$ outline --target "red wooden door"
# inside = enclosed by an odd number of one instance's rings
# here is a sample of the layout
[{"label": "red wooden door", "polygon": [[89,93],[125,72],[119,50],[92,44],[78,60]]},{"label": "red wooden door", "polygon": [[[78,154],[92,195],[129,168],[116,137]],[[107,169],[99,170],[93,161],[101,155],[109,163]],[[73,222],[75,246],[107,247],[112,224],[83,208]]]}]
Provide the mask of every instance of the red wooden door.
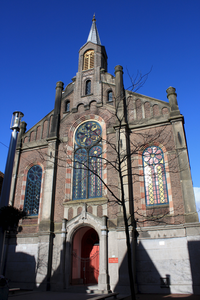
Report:
[{"label": "red wooden door", "polygon": [[87,283],[98,283],[99,269],[99,245],[94,245],[90,253],[90,259],[88,267],[88,278],[89,282]]},{"label": "red wooden door", "polygon": [[84,284],[93,284],[98,283],[99,269],[99,250],[98,237],[96,234],[94,239],[94,230],[89,230],[84,237],[82,241],[82,254],[81,261],[82,259],[81,266],[81,276],[83,279]]}]

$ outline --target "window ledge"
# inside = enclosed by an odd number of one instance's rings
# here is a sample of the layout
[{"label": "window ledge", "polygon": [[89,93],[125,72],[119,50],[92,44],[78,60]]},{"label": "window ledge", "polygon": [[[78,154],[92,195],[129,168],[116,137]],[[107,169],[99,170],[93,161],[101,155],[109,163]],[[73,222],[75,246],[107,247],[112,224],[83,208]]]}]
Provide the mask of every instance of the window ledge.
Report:
[{"label": "window ledge", "polygon": [[114,101],[112,100],[113,101],[108,101],[107,99],[107,104],[109,104],[113,105]]},{"label": "window ledge", "polygon": [[82,70],[83,74],[84,73],[88,71],[94,70],[94,68],[88,68],[90,69]]},{"label": "window ledge", "polygon": [[159,204],[161,205],[157,205],[147,206],[146,204],[146,208],[147,210],[152,209],[162,208],[166,208],[169,207],[169,204]]},{"label": "window ledge", "polygon": [[25,219],[34,219],[38,218],[38,215],[31,215],[29,216],[30,215],[25,216],[24,220]]},{"label": "window ledge", "polygon": [[72,200],[65,202],[65,199],[63,203],[64,206],[79,205],[82,203],[91,203],[89,204],[95,203],[95,204],[99,203],[103,204],[108,202],[108,199],[104,197],[101,197],[97,198],[92,198],[86,199]]},{"label": "window ledge", "polygon": [[80,98],[89,97],[87,96],[92,96],[94,94],[92,93],[89,94],[80,96],[82,97]]}]

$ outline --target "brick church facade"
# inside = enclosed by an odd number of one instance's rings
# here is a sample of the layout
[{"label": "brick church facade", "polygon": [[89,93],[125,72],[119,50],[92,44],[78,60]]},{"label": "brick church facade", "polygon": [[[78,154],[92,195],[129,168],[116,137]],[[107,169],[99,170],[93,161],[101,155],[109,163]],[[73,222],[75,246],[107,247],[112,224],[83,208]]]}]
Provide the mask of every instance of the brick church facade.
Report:
[{"label": "brick church facade", "polygon": [[135,215],[136,232],[133,225],[129,229],[134,254],[133,267],[138,291],[145,293],[157,292],[162,293],[200,293],[199,255],[200,229],[195,203],[184,129],[184,120],[179,110],[175,88],[171,87],[167,89],[168,102],[159,100],[123,89],[123,67],[115,66],[115,77],[107,72],[107,56],[105,48],[101,44],[94,17],[86,45],[82,46],[79,52],[78,73],[65,88],[63,82],[57,82],[54,109],[27,132],[26,123],[22,121],[18,139],[10,196],[10,204],[27,211],[27,216],[20,224],[22,231],[15,236],[7,236],[6,274],[11,280],[11,285],[31,289],[37,288],[57,290],[68,289],[78,285],[104,292],[111,290],[123,292],[128,290],[127,253],[122,207],[117,199],[121,199],[122,191],[120,187],[119,166],[117,158],[118,153],[121,160],[126,211],[128,217]]}]

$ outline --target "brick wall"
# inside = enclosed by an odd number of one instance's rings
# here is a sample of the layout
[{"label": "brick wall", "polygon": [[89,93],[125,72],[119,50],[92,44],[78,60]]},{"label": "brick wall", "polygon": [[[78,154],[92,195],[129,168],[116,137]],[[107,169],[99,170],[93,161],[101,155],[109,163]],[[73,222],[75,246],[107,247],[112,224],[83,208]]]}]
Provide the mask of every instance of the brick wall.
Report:
[{"label": "brick wall", "polygon": [[[43,187],[45,178],[44,173],[46,165],[46,161],[47,147],[42,149],[26,151],[22,152],[20,158],[19,168],[17,176],[17,182],[15,194],[14,205],[16,207],[22,209],[24,208],[24,203],[26,187],[27,178],[28,170],[34,165],[39,165],[41,166],[43,171],[41,185],[40,200],[39,213],[38,217],[34,217],[33,219],[29,219],[23,220],[22,227],[23,227],[23,232],[21,233],[27,233],[36,232],[38,229],[38,220],[40,217],[41,210],[42,206],[43,196]],[[34,221],[34,227],[33,225],[32,227],[33,223]]]},{"label": "brick wall", "polygon": [[[173,133],[171,124],[164,126],[158,126],[154,128],[134,132],[131,136],[132,150],[134,154],[132,163],[133,173],[133,182],[134,204],[136,215],[140,226],[144,226],[157,225],[163,222],[169,224],[179,224],[184,222],[184,209],[181,186],[180,183],[180,177],[178,167],[178,158],[175,149]],[[164,156],[167,185],[169,205],[161,207],[153,208],[146,207],[145,194],[144,177],[142,157],[142,153],[145,148],[154,145],[162,149]],[[143,222],[151,216],[154,217],[158,216],[161,219],[154,222]],[[147,143],[149,139],[150,143]]]},{"label": "brick wall", "polygon": [[[143,226],[152,225],[152,222],[143,222],[147,216],[169,214],[166,218],[167,222],[172,224],[184,222],[184,210],[176,155],[172,128],[169,123],[165,126],[158,126],[150,129],[136,130],[132,129],[131,140],[131,145],[136,148],[132,158],[133,176],[134,206],[137,217]],[[55,222],[61,222],[64,216],[64,210],[63,203],[72,199],[72,183],[73,169],[72,162],[74,142],[73,141],[75,131],[81,123],[90,120],[96,120],[102,126],[103,134],[103,157],[109,161],[114,162],[116,158],[116,154],[112,146],[116,143],[116,135],[114,128],[116,121],[114,114],[114,106],[106,105],[108,88],[110,89],[109,85],[104,85],[103,99],[104,106],[98,107],[96,101],[92,101],[87,109],[82,105],[78,106],[78,112],[64,114],[65,104],[65,100],[63,100],[61,106],[62,116],[60,128],[60,142],[58,150],[58,161],[56,178],[55,201],[54,218]],[[166,176],[168,188],[169,206],[161,208],[157,208],[155,212],[146,207],[144,185],[143,170],[140,146],[146,147],[153,144],[157,145],[163,149],[166,169]],[[25,151],[21,154],[15,201],[15,206],[23,208],[26,184],[26,178],[28,170],[33,164],[40,164],[45,172],[47,148],[37,150]],[[169,111],[167,107],[160,108],[157,104],[151,107],[150,102],[135,98],[135,102],[130,103],[129,118],[139,120],[143,118],[158,117],[168,113]],[[101,216],[107,214],[110,219],[117,219],[120,209],[111,192],[104,186],[102,195],[110,200],[105,210],[105,206],[99,205],[95,208],[91,205],[90,212],[95,211],[95,215]],[[119,196],[120,192],[118,188],[119,180],[119,175],[117,171],[108,164],[103,163],[103,178],[111,189],[113,193]],[[41,137],[46,138],[50,129],[50,124],[44,120],[43,125],[36,126],[36,131],[30,134],[29,139],[33,140]],[[68,220],[81,212],[81,207],[75,209],[72,205],[68,210]],[[66,99],[72,101],[73,97],[73,92]],[[42,195],[41,193],[40,212],[42,208]],[[31,230],[26,223],[26,231]],[[34,225],[33,232],[38,229]],[[45,179],[43,176],[42,187]]]}]

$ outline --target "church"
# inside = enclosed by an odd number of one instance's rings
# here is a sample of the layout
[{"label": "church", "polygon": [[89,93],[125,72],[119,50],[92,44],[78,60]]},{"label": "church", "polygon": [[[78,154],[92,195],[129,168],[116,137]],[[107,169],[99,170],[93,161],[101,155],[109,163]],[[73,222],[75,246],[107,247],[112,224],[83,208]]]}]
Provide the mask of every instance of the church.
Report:
[{"label": "church", "polygon": [[113,291],[124,293],[129,292],[128,261],[126,239],[126,227],[129,233],[132,255],[132,265],[136,290],[141,293],[193,293],[200,294],[200,262],[199,258],[200,240],[200,226],[196,209],[184,127],[184,119],[180,112],[175,88],[168,87],[166,101],[156,99],[125,89],[123,83],[123,67],[119,65],[115,66],[114,76],[107,72],[107,55],[105,47],[101,43],[94,16],[87,41],[79,50],[78,71],[66,87],[62,81],[57,82],[54,107],[52,111],[26,132],[26,122],[21,123],[15,156],[9,203],[17,208],[25,210],[28,216],[20,222],[18,235],[8,234],[5,247],[6,275],[11,281],[12,286],[27,289],[60,290],[86,289],[91,292],[102,293]]}]

